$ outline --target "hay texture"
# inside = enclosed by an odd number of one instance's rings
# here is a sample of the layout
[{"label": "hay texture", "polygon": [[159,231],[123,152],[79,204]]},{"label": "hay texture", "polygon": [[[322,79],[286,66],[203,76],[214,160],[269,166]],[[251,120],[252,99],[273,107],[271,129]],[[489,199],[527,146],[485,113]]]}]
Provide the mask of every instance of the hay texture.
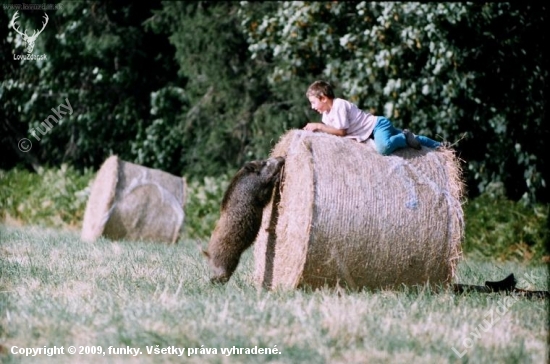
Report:
[{"label": "hay texture", "polygon": [[262,225],[254,246],[254,278],[259,287],[293,289],[301,287],[344,286],[351,288],[391,289],[400,285],[435,284],[448,284],[454,276],[456,264],[461,255],[460,245],[464,229],[462,203],[463,187],[460,164],[453,150],[445,149],[436,151],[424,147],[419,151],[408,148],[399,150],[389,156],[382,156],[376,152],[373,139],[363,144],[345,138],[299,130],[291,130],[282,137],[271,153],[271,157],[282,156],[286,158],[284,169],[271,201],[264,210]]},{"label": "hay texture", "polygon": [[160,170],[149,168],[121,160],[116,156],[110,156],[103,164],[97,173],[91,188],[91,192],[85,210],[81,235],[82,241],[93,242],[101,236],[114,240],[131,240],[152,241],[168,243],[176,243],[184,221],[184,208],[186,196],[186,182],[184,178],[175,176]]}]

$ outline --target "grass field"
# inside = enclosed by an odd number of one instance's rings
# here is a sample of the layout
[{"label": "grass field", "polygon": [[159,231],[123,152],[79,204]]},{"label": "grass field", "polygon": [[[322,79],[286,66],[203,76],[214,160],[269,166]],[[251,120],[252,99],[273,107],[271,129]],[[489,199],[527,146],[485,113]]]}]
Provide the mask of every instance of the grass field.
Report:
[{"label": "grass field", "polygon": [[[214,286],[209,283],[206,263],[193,241],[182,241],[173,246],[159,244],[101,240],[95,243],[83,243],[76,232],[38,227],[17,227],[0,225],[0,361],[4,363],[181,363],[543,363],[547,361],[548,319],[547,302],[496,294],[480,294],[456,295],[449,291],[437,292],[429,288],[404,288],[394,291],[299,290],[270,292],[256,289],[252,277],[252,250],[247,251],[236,273],[226,286]],[[531,289],[547,289],[548,273],[544,265],[527,265],[511,262],[493,262],[465,257],[459,265],[457,283],[482,284],[486,280],[498,280],[513,272],[519,279],[519,287]],[[43,351],[35,356],[25,356],[25,350],[32,348]],[[77,354],[68,354],[69,346],[76,347]]]}]

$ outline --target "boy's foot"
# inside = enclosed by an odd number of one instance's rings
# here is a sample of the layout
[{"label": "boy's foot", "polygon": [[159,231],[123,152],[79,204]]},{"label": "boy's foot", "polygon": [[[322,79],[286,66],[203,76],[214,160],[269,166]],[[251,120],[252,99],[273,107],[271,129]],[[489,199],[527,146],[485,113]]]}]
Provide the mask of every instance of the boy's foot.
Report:
[{"label": "boy's foot", "polygon": [[416,138],[414,134],[407,129],[404,129],[403,132],[405,136],[407,145],[412,148],[418,150],[419,150],[422,148],[420,143]]},{"label": "boy's foot", "polygon": [[451,143],[447,141],[442,141],[444,142],[440,142],[440,145],[436,148],[441,149],[451,149],[452,147]]}]

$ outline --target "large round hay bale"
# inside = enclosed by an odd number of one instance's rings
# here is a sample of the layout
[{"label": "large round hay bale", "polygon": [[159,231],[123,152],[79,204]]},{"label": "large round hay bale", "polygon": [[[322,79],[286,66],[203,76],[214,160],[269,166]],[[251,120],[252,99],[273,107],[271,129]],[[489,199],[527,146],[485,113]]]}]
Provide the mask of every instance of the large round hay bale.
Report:
[{"label": "large round hay bale", "polygon": [[286,160],[280,184],[276,186],[271,203],[264,210],[262,226],[254,246],[255,281],[258,285],[271,289],[344,285],[353,289],[365,287],[373,289],[430,283],[447,284],[454,278],[456,264],[461,255],[460,245],[464,229],[462,203],[463,187],[460,164],[453,150],[447,149],[437,151],[425,148],[419,151],[408,148],[400,150],[387,157],[376,153],[373,139],[363,144],[344,138],[298,130],[292,130],[284,135],[272,151],[271,156],[284,156]]},{"label": "large round hay bale", "polygon": [[97,173],[92,185],[84,216],[81,236],[82,240],[91,242],[102,236],[115,240],[123,239],[128,240],[155,241],[169,243],[176,243],[184,223],[184,208],[186,196],[186,180],[182,177],[178,177],[163,171],[146,167],[121,160],[115,155],[106,159]]}]

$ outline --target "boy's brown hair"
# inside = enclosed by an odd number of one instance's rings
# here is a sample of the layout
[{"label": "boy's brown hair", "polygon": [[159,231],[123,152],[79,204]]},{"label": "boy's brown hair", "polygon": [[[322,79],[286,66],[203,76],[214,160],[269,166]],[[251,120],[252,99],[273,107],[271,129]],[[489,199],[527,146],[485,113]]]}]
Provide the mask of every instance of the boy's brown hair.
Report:
[{"label": "boy's brown hair", "polygon": [[306,92],[306,97],[313,96],[319,98],[322,96],[324,96],[330,99],[334,99],[335,97],[333,87],[330,83],[325,81],[319,80],[312,83],[308,88]]}]

